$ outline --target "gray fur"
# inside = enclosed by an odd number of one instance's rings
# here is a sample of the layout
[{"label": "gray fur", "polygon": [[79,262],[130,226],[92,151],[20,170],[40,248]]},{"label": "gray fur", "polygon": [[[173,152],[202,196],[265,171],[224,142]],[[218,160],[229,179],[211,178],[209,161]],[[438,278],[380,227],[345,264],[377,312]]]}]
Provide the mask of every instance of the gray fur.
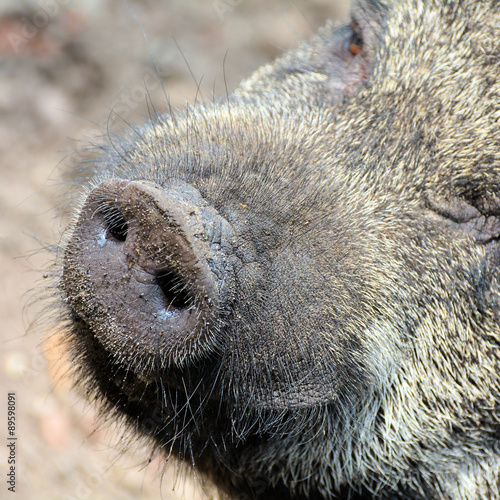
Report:
[{"label": "gray fur", "polygon": [[[90,398],[148,438],[157,449],[191,463],[225,492],[259,498],[309,497],[342,498],[358,494],[366,498],[499,499],[500,374],[499,323],[500,198],[499,127],[500,109],[499,54],[500,4],[490,0],[357,2],[351,11],[363,43],[360,54],[350,54],[351,27],[327,25],[314,39],[250,76],[226,101],[192,107],[177,116],[164,116],[103,147],[89,163],[81,165],[83,192],[61,246],[59,284],[67,340],[73,351],[77,379]],[[85,244],[79,236],[80,212],[90,192],[109,179],[143,180],[167,191],[173,181],[192,185],[231,227],[231,243],[221,244],[219,257],[233,278],[222,306],[213,306],[205,337],[188,350],[150,352],[133,344],[134,332],[124,331],[114,319],[93,321],[105,308],[71,250]],[[114,342],[99,344],[101,339],[131,339],[132,346]]]}]

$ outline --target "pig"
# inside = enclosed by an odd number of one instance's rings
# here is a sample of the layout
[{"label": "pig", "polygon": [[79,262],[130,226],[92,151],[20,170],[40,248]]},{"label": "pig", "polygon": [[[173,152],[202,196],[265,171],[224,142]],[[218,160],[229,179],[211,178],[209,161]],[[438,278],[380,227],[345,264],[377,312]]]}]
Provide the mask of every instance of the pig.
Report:
[{"label": "pig", "polygon": [[121,422],[157,453],[184,461],[228,498],[500,499],[500,330],[499,326],[500,246],[500,113],[499,50],[500,3],[491,1],[357,0],[345,24],[327,24],[315,37],[253,74],[226,98],[190,106],[175,114],[163,114],[102,144],[91,159],[75,166],[79,189],[69,224],[58,247],[56,283],[62,330],[71,355],[77,387],[110,419]]}]

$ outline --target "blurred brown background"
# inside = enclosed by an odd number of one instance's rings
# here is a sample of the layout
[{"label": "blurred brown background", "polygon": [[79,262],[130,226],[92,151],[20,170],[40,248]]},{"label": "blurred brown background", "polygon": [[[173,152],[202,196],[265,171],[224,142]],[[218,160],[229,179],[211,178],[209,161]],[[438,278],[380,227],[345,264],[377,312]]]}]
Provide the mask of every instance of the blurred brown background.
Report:
[{"label": "blurred brown background", "polygon": [[[139,449],[122,457],[112,444],[115,431],[96,427],[93,410],[70,390],[70,382],[64,380],[64,363],[57,362],[61,355],[52,338],[42,343],[49,321],[32,324],[45,304],[41,299],[26,307],[31,297],[46,293],[49,282],[42,277],[52,255],[42,247],[58,241],[60,228],[58,179],[62,168],[70,163],[65,157],[105,131],[113,117],[112,108],[127,122],[138,122],[147,117],[146,92],[157,109],[166,109],[165,98],[152,62],[154,59],[171,102],[176,107],[202,96],[205,100],[232,90],[243,77],[316,31],[326,20],[346,13],[348,0],[128,0],[75,0],[0,0],[0,346],[0,436],[3,440],[0,449],[0,498],[48,500],[196,498],[200,492],[180,473],[174,487],[175,467],[170,464],[161,481],[159,458],[146,468],[140,466],[146,455]],[[17,484],[15,496],[7,492],[7,392],[17,392]]]}]

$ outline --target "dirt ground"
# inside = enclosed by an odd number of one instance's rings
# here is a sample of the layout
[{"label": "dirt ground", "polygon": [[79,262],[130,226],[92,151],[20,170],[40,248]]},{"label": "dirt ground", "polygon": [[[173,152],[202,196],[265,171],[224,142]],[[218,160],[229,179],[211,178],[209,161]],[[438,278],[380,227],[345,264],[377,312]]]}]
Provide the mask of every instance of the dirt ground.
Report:
[{"label": "dirt ground", "polygon": [[[51,283],[44,275],[51,261],[50,246],[59,240],[64,187],[58,180],[77,150],[118,121],[137,122],[147,117],[146,94],[157,109],[167,109],[162,83],[173,106],[230,92],[241,78],[315,31],[326,19],[344,14],[348,10],[344,0],[162,0],[72,0],[0,0],[0,329],[0,450],[0,498],[47,500],[197,498],[201,491],[171,463],[161,479],[162,461],[158,458],[147,467],[140,466],[147,455],[139,448],[121,456],[116,447],[116,431],[96,424],[94,410],[71,390],[71,382],[64,378],[65,363],[54,336],[42,341],[50,331],[50,313],[39,316],[49,301],[39,298],[49,296]],[[15,393],[16,439],[16,494],[8,493],[7,393]]]}]

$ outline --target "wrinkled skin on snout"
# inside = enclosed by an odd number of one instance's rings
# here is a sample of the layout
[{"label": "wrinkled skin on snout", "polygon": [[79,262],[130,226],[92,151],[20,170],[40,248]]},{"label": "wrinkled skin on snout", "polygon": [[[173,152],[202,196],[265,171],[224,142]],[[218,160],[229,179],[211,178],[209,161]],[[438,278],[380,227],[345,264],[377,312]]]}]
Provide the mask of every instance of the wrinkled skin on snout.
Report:
[{"label": "wrinkled skin on snout", "polygon": [[65,334],[73,356],[77,380],[90,399],[148,439],[160,452],[186,460],[228,494],[246,494],[250,498],[410,498],[419,499],[498,498],[500,393],[498,301],[499,286],[500,182],[498,117],[500,113],[499,58],[495,42],[500,6],[493,2],[412,2],[357,2],[346,25],[325,27],[317,36],[245,81],[227,100],[188,108],[183,114],[163,116],[104,145],[76,174],[83,188],[60,250],[58,282]]}]

